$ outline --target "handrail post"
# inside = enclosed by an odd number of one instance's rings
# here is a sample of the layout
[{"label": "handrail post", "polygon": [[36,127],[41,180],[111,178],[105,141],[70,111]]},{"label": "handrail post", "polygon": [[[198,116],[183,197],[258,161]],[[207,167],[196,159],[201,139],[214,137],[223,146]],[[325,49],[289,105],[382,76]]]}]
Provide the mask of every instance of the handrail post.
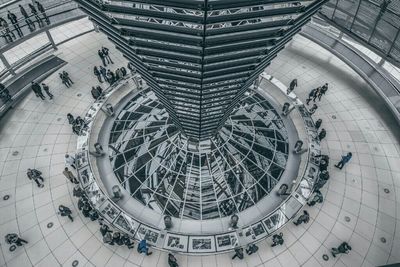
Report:
[{"label": "handrail post", "polygon": [[50,32],[48,31],[50,30],[47,30],[45,31],[48,38],[51,43],[52,47],[56,50],[58,49]]}]

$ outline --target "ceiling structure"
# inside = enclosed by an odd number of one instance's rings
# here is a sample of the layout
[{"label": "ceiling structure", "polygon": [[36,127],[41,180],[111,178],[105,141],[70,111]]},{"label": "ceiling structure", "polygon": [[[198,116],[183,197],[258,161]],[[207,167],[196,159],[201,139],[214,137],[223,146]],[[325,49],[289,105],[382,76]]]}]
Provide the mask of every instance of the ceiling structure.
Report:
[{"label": "ceiling structure", "polygon": [[170,118],[183,134],[195,142],[207,140],[216,135],[248,88],[276,55],[326,1],[322,0],[305,0],[301,1],[273,0],[179,0],[170,1],[150,0],[129,1],[115,0],[110,1],[76,0],[80,6],[111,40],[116,46],[134,65],[152,89],[169,114]]}]

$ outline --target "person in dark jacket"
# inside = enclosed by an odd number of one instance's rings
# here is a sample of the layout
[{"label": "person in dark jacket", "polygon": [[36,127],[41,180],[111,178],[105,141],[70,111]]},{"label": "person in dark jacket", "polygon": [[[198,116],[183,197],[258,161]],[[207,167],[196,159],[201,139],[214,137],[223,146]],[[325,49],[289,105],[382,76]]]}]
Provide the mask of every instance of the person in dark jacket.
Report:
[{"label": "person in dark jacket", "polygon": [[331,253],[333,257],[336,257],[337,254],[348,254],[350,250],[352,250],[351,246],[346,242],[344,242],[340,244],[338,248],[333,248],[331,249]]},{"label": "person in dark jacket", "polygon": [[326,136],[326,130],[323,128],[322,128],[318,135],[319,140],[322,141]]},{"label": "person in dark jacket", "polygon": [[103,237],[108,233],[112,233],[112,232],[106,224],[101,224],[100,229],[100,233],[101,233]]},{"label": "person in dark jacket", "polygon": [[37,24],[38,22],[39,27],[42,27],[42,21],[36,9],[33,4],[29,3],[28,5],[31,11],[31,14],[35,17]]},{"label": "person in dark jacket", "polygon": [[23,33],[19,25],[18,20],[16,15],[10,11],[9,10],[7,16],[10,21],[13,25],[14,28],[19,36],[19,37],[23,37]]},{"label": "person in dark jacket", "polygon": [[287,90],[287,95],[289,95],[295,88],[296,86],[297,88],[297,79],[293,79],[290,84],[288,89]]},{"label": "person in dark jacket", "polygon": [[318,93],[318,100],[320,101],[323,95],[325,95],[328,89],[328,83],[327,83],[321,87],[320,88],[319,92]]},{"label": "person in dark jacket", "polygon": [[322,123],[322,119],[318,119],[315,123],[315,128],[318,130],[320,127]]},{"label": "person in dark jacket", "polygon": [[282,245],[284,242],[283,237],[283,233],[278,233],[280,234],[274,234],[272,238],[273,238],[273,244],[270,246],[273,247],[278,245]]},{"label": "person in dark jacket", "polygon": [[72,211],[67,207],[63,205],[58,206],[59,214],[63,217],[67,216],[71,221],[72,222],[73,222]]},{"label": "person in dark jacket", "polygon": [[105,56],[102,50],[98,50],[98,55],[102,61],[102,63],[104,67],[108,65],[107,64],[105,60]]},{"label": "person in dark jacket", "polygon": [[47,24],[48,26],[50,23],[50,21],[47,15],[43,6],[40,2],[36,1],[35,1],[38,11],[41,13]]},{"label": "person in dark jacket", "polygon": [[52,100],[54,96],[53,95],[49,90],[49,86],[44,83],[42,83],[42,87],[43,89],[49,97],[51,101],[51,98]]},{"label": "person in dark jacket", "polygon": [[168,261],[169,267],[179,267],[176,257],[173,254],[169,253],[168,256]]},{"label": "person in dark jacket", "polygon": [[109,54],[109,49],[105,47],[102,47],[101,49],[103,53],[104,57],[107,61],[109,63],[114,64],[114,63],[111,58]]},{"label": "person in dark jacket", "polygon": [[35,25],[30,18],[30,17],[27,12],[22,5],[19,5],[20,11],[23,16],[24,16],[26,24],[27,24],[31,32],[33,32],[35,29],[36,28]]},{"label": "person in dark jacket", "polygon": [[315,190],[313,194],[310,198],[307,203],[308,206],[313,206],[317,203],[322,203],[323,201],[323,197],[322,193],[318,190]]},{"label": "person in dark jacket", "polygon": [[33,81],[31,83],[31,88],[34,93],[35,93],[36,97],[40,97],[43,101],[45,99],[45,95],[44,97],[41,86],[37,83]]},{"label": "person in dark jacket", "polygon": [[107,69],[102,66],[99,66],[99,71],[104,80],[104,81],[109,82],[108,80],[107,73]]},{"label": "person in dark jacket", "polygon": [[101,94],[97,88],[93,86],[92,85],[91,93],[92,97],[96,100],[101,96]]},{"label": "person in dark jacket", "polygon": [[18,246],[22,246],[24,242],[25,244],[29,243],[25,240],[21,238],[15,233],[10,233],[5,236],[5,239],[6,243],[11,244],[16,244]]},{"label": "person in dark jacket", "polygon": [[124,233],[126,234],[122,235],[121,239],[124,245],[125,245],[129,248],[127,249],[132,249],[134,247],[134,243],[131,240],[128,234]]},{"label": "person in dark jacket", "polygon": [[296,226],[303,223],[307,224],[308,223],[310,218],[309,213],[305,210],[304,210],[302,215],[299,216],[296,221],[293,222]]},{"label": "person in dark jacket", "polygon": [[232,260],[236,258],[236,257],[240,259],[241,261],[244,257],[244,255],[243,248],[235,248],[234,252],[235,251],[234,257],[233,255]]},{"label": "person in dark jacket", "polygon": [[96,67],[98,66],[94,66],[94,67],[93,71],[95,76],[97,77],[99,82],[102,83],[103,83],[103,81],[101,77],[101,74],[98,68]]}]

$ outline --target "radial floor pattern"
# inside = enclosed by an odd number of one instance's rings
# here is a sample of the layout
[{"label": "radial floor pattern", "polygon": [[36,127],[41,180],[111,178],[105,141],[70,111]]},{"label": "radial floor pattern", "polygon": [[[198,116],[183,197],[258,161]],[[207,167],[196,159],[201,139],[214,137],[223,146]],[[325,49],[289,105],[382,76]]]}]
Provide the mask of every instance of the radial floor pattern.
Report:
[{"label": "radial floor pattern", "polygon": [[[322,153],[329,155],[332,163],[329,169],[331,178],[322,191],[325,201],[321,204],[307,208],[311,216],[309,224],[295,226],[290,223],[282,230],[285,242],[282,246],[271,248],[271,239],[266,239],[258,243],[259,251],[241,260],[232,260],[233,253],[203,256],[176,255],[180,266],[200,267],[279,266],[375,266],[400,262],[400,166],[399,127],[380,99],[358,75],[326,50],[298,35],[290,44],[272,63],[267,72],[287,85],[294,78],[298,78],[299,86],[294,92],[304,101],[311,89],[328,82],[330,86],[327,93],[318,104],[319,108],[313,116],[324,120],[322,127],[327,130],[327,137],[322,142]],[[153,248],[152,256],[145,256],[125,247],[104,245],[102,241],[98,223],[83,217],[77,208],[77,199],[71,195],[73,187],[62,174],[65,152],[73,153],[77,150],[76,140],[66,119],[66,114],[83,115],[93,102],[90,93],[91,86],[97,84],[97,79],[93,75],[93,66],[102,64],[95,51],[103,45],[108,46],[116,63],[109,68],[114,69],[126,63],[105,37],[98,33],[90,33],[59,46],[58,56],[69,63],[63,68],[68,71],[75,83],[69,90],[61,85],[57,72],[46,80],[55,99],[42,101],[31,93],[0,121],[0,237],[11,232],[17,232],[30,243],[11,252],[1,237],[0,266],[70,266],[77,261],[80,266],[136,266],[167,267],[167,253]],[[37,188],[26,176],[26,170],[29,166],[41,170],[45,179],[45,188]],[[323,260],[323,256],[343,241],[348,241],[353,249],[349,254]],[[332,166],[348,150],[354,153],[350,163],[341,172]],[[60,203],[71,208],[74,222],[58,215],[57,210]]]}]

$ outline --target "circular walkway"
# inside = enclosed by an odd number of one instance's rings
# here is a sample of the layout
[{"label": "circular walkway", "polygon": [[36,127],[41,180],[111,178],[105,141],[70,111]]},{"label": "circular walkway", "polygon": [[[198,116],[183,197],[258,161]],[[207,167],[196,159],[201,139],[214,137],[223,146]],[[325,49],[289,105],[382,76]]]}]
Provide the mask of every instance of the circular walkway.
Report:
[{"label": "circular walkway", "polygon": [[[259,251],[243,260],[231,260],[232,254],[198,257],[177,255],[180,266],[200,267],[231,266],[371,266],[400,262],[400,164],[399,127],[377,95],[349,68],[331,54],[298,35],[272,63],[267,72],[286,84],[296,77],[300,85],[294,91],[303,101],[311,89],[328,82],[330,86],[327,95],[322,98],[314,118],[323,118],[322,127],[327,130],[327,136],[322,143],[322,153],[331,156],[330,180],[323,190],[324,202],[308,209],[312,218],[308,224],[297,226],[290,224],[283,230],[285,242],[283,246],[270,248],[271,240],[267,239],[259,243]],[[72,196],[72,186],[62,174],[65,152],[75,153],[76,140],[66,119],[66,114],[83,115],[93,101],[90,92],[91,86],[98,84],[92,67],[101,63],[96,51],[102,45],[114,47],[102,34],[90,33],[62,45],[59,49],[60,57],[69,63],[64,67],[70,74],[75,84],[69,90],[61,84],[57,72],[46,80],[55,96],[53,100],[41,101],[31,93],[1,120],[0,129],[0,239],[1,248],[0,266],[72,266],[73,261],[78,261],[78,266],[153,266],[167,267],[167,253],[155,250],[152,255],[146,257],[124,247],[103,245],[98,223],[83,217],[76,209],[77,199]],[[11,253],[2,236],[9,232],[16,232],[30,242]],[[26,178],[26,170],[32,166],[43,172],[46,186],[40,189]],[[349,254],[332,258],[329,254],[329,249],[347,240],[353,249]],[[348,150],[354,153],[350,163],[341,172],[332,166]],[[73,209],[74,222],[55,213],[60,203]],[[114,70],[127,63],[115,49],[111,49],[115,64],[110,67]],[[328,261],[323,260],[324,253],[329,255]],[[5,195],[11,196],[8,200],[2,200]],[[50,222],[53,226],[48,228]]]}]

